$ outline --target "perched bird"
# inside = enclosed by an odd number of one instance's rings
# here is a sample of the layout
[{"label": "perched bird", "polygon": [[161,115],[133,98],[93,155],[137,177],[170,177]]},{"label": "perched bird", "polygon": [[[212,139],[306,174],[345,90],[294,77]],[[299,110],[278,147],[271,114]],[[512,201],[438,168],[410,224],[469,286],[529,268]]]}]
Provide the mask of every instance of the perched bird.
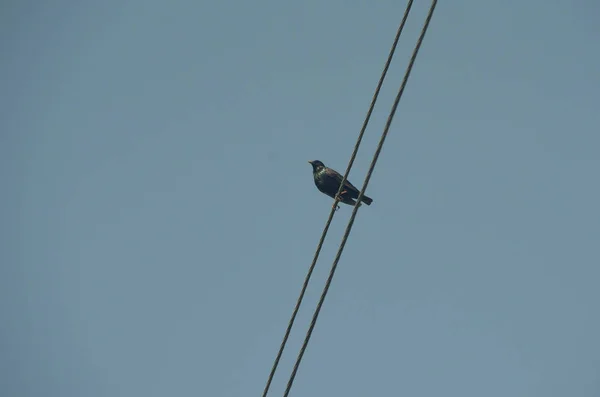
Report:
[{"label": "perched bird", "polygon": [[[313,172],[314,182],[319,191],[333,198],[334,198],[338,191],[343,176],[334,170],[325,166],[322,162],[318,160],[309,161],[313,168]],[[341,202],[353,206],[357,204],[355,200],[358,196],[360,191],[347,180],[346,180],[339,197]],[[363,195],[362,200],[366,205],[370,205],[373,200],[365,195]]]}]

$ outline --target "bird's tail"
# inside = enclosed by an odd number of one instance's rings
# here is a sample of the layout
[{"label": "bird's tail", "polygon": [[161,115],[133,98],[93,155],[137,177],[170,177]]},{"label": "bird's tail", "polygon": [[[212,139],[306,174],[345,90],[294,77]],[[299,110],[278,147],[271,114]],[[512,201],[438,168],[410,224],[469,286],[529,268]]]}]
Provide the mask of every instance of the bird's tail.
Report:
[{"label": "bird's tail", "polygon": [[371,205],[371,204],[373,200],[369,197],[365,195],[363,195],[362,199],[362,203],[363,202],[367,205]]}]

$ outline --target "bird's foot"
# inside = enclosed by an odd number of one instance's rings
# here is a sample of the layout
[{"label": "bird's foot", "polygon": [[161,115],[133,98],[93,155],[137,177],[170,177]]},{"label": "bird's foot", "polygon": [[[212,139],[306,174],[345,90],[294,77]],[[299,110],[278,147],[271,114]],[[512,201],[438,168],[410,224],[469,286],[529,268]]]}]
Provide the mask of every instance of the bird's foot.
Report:
[{"label": "bird's foot", "polygon": [[[342,196],[346,194],[347,192],[347,190],[343,190],[334,198],[339,201],[343,200],[342,199]],[[338,204],[337,206],[338,210],[340,207]]]}]

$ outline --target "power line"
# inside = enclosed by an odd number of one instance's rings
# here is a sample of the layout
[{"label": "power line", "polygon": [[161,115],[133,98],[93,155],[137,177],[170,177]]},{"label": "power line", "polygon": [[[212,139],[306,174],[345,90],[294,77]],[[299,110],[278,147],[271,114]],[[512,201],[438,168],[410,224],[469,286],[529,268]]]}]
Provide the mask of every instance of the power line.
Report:
[{"label": "power line", "polygon": [[293,384],[299,366],[302,359],[311,336],[324,301],[327,294],[333,278],[340,258],[353,225],[362,198],[367,187],[387,136],[398,106],[422,43],[429,26],[434,11],[437,4],[437,0],[433,0],[431,5],[420,35],[410,60],[399,90],[389,115],[383,132],[366,177],[362,188],[357,199],[357,204],[354,208],[341,243],[331,268],[330,273],[314,314],[309,328],[293,369],[283,397],[287,397]]},{"label": "power line", "polygon": [[270,373],[263,393],[263,397],[267,396],[272,381],[288,339],[304,296],[324,242],[326,236],[334,215],[337,204],[339,200],[339,195],[349,174],[352,167],[363,137],[375,106],[377,99],[394,55],[398,42],[411,9],[414,0],[409,0],[406,7],[403,17],[396,34],[392,47],[378,83],[369,108],[358,137],[345,174],[341,183],[332,207],[330,214],[323,231],[312,262],[310,266],[303,285],[298,299],[289,322],[284,336]]}]

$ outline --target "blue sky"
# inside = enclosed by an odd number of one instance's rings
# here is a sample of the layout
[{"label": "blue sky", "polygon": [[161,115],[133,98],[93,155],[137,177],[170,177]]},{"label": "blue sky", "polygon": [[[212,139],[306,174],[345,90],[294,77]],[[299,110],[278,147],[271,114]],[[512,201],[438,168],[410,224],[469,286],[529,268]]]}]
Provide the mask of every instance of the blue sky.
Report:
[{"label": "blue sky", "polygon": [[[0,291],[0,394],[4,396],[85,397],[108,396],[260,396],[332,202],[314,188],[308,160],[319,159],[343,173],[406,3],[395,2],[170,1],[7,1],[0,5],[1,95],[0,176],[4,187],[1,210]],[[392,395],[477,397],[596,396],[600,393],[599,244],[600,98],[599,5],[593,1],[440,1],[368,191],[375,203],[361,209],[290,396],[342,396]],[[361,185],[429,4],[417,1],[349,180]],[[270,395],[282,393],[352,208],[344,206],[336,215]]]}]

